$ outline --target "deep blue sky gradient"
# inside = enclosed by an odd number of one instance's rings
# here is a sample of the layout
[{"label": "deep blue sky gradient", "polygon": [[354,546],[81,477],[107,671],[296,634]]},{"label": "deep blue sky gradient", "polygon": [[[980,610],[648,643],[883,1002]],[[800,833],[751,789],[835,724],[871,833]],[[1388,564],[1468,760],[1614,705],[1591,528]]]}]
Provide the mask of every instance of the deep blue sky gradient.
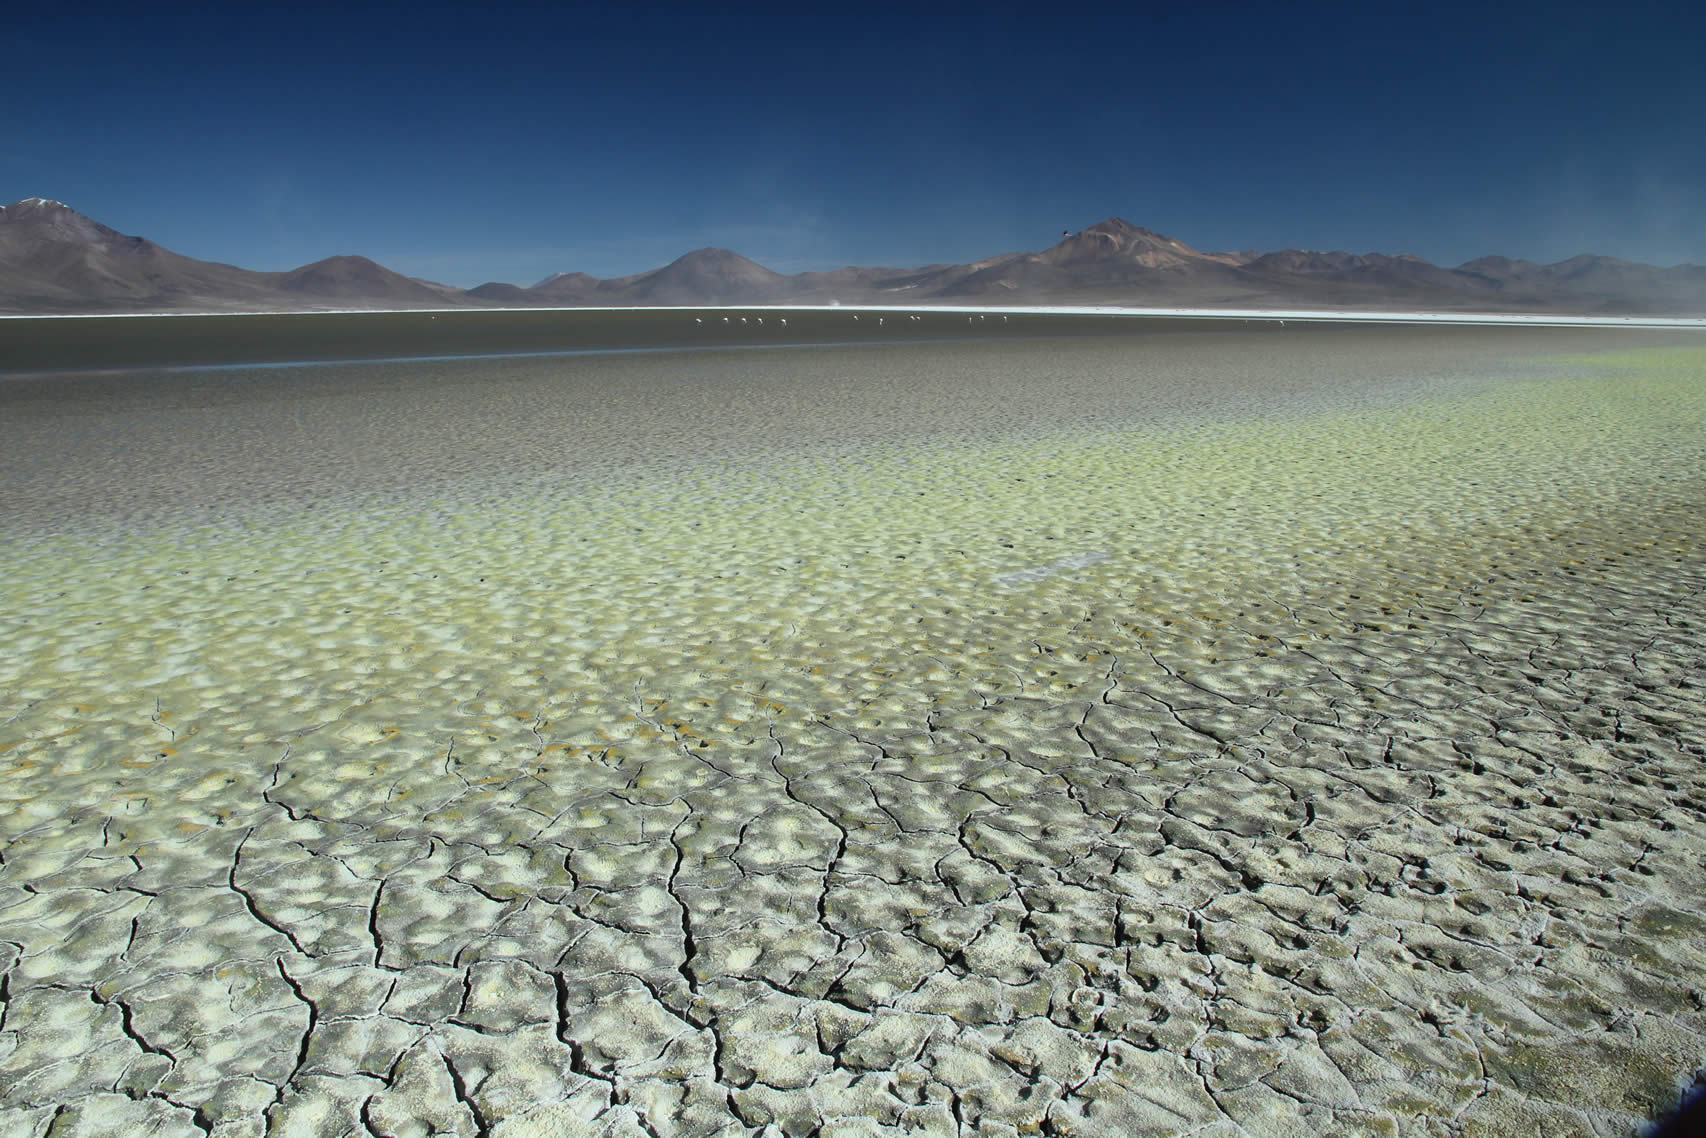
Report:
[{"label": "deep blue sky gradient", "polygon": [[1032,3],[971,5],[337,6],[15,6],[0,23],[0,202],[41,195],[189,256],[272,270],[355,251],[404,272],[468,287],[494,278],[528,285],[554,271],[633,274],[706,244],[732,248],[780,271],[963,261],[1051,244],[1061,232],[1117,215],[1204,249],[1317,248],[1416,254],[1446,265],[1491,252],[1550,262],[1588,251],[1665,265],[1706,260],[1706,17],[1697,5],[1636,2],[1603,5],[1378,3],[1128,6]]}]

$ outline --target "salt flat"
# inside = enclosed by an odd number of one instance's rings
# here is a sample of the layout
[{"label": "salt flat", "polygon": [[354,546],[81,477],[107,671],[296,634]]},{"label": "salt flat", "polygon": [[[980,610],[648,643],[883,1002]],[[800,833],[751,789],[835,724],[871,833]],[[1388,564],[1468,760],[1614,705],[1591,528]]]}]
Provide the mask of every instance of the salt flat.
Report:
[{"label": "salt flat", "polygon": [[1627,1133],[1686,1086],[1706,1049],[1702,624],[1706,619],[1706,353],[1688,332],[1561,328],[1303,329],[1275,339],[1210,333],[55,377],[2,383],[0,666],[0,1133],[320,1134]]}]

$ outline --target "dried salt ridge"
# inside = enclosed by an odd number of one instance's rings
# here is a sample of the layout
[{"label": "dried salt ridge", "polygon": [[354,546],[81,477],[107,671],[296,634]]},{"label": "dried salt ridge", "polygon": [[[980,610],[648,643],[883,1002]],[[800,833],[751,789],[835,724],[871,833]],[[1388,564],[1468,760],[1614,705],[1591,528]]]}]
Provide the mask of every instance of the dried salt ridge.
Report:
[{"label": "dried salt ridge", "polygon": [[[51,412],[27,420],[6,493],[81,507],[75,531],[19,530],[0,609],[0,1132],[27,1134],[1185,1134],[1623,1134],[1673,1099],[1706,1049],[1702,947],[1702,463],[1706,353],[1686,347],[1418,380],[1440,349],[1394,341],[1361,363],[1305,338],[1190,403],[1234,356],[1050,346],[1052,385],[1003,378],[1010,399],[979,398],[964,431],[771,452],[727,469],[686,456],[886,415],[927,425],[935,381],[977,350],[856,353],[810,358],[845,409],[772,359],[744,364],[769,401],[682,382],[641,388],[633,360],[497,366],[466,395],[490,415],[454,455],[425,445],[465,411],[457,384],[247,401],[222,389],[147,418],[122,405],[71,426],[105,460],[54,465]],[[570,366],[605,376],[618,419],[554,422]],[[623,429],[650,405],[657,469],[597,449]],[[210,519],[187,513],[181,490],[199,470],[242,509]],[[541,417],[598,465],[571,476],[535,445]],[[345,424],[350,449],[274,457],[263,423],[299,449]],[[313,489],[316,509],[267,497],[268,476]],[[729,401],[767,417],[737,438],[716,414]],[[1625,333],[1551,333],[1576,346]],[[677,453],[665,409],[690,424]]]}]

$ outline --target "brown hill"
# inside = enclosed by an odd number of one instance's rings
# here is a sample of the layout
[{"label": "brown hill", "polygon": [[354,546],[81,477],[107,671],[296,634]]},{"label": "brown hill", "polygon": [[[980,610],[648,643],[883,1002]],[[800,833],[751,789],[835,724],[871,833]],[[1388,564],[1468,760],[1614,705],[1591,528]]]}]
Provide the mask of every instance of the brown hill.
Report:
[{"label": "brown hill", "polygon": [[672,304],[696,304],[753,303],[782,299],[788,295],[786,278],[736,253],[725,249],[705,248],[684,255],[663,268],[625,280],[620,286],[603,289],[629,303]]},{"label": "brown hill", "polygon": [[460,303],[461,291],[405,277],[360,256],[334,257],[284,273],[258,272],[181,256],[140,237],[124,235],[54,200],[31,198],[0,208],[0,311],[248,311],[327,307],[330,300],[367,307],[418,307]]},{"label": "brown hill", "polygon": [[[1293,249],[1266,254],[1244,263],[1240,268],[1281,288],[1302,279],[1316,285],[1315,294],[1330,298],[1363,289],[1369,296],[1411,297],[1418,300],[1436,301],[1448,297],[1486,293],[1486,282],[1475,274],[1442,268],[1413,255],[1392,256],[1376,253],[1360,255],[1339,251],[1327,252]],[[1349,286],[1350,289],[1326,287],[1334,285]]]},{"label": "brown hill", "polygon": [[513,284],[501,282],[487,282],[481,285],[465,291],[464,296],[472,299],[499,304],[527,305],[533,303],[534,299],[530,291]]},{"label": "brown hill", "polygon": [[1181,300],[1199,300],[1206,296],[1240,296],[1249,289],[1231,258],[1200,253],[1184,243],[1115,217],[1064,238],[1044,252],[1006,255],[967,266],[968,272],[945,271],[940,282],[932,282],[943,296],[983,297],[1047,295],[1082,297],[1117,289],[1126,299],[1147,302],[1170,295]]},{"label": "brown hill", "polygon": [[1113,218],[1066,237],[1048,250],[1038,255],[1041,261],[1060,266],[1117,264],[1152,269],[1193,267],[1205,261],[1233,265],[1233,260],[1225,255],[1200,253],[1181,242],[1118,218]]},{"label": "brown hill", "polygon": [[65,311],[165,307],[202,303],[225,307],[251,306],[263,302],[270,291],[268,275],[177,255],[141,237],[127,236],[88,218],[56,200],[31,198],[0,208],[0,304]]},{"label": "brown hill", "polygon": [[562,305],[597,304],[600,287],[608,283],[583,272],[557,273],[526,290],[529,298],[528,303],[541,303]]},{"label": "brown hill", "polygon": [[1608,257],[1586,254],[1548,265],[1496,256],[1477,258],[1458,267],[1458,272],[1477,278],[1491,291],[1502,298],[1521,298],[1537,302],[1574,303],[1576,307],[1608,312],[1677,311],[1706,311],[1706,266],[1687,264],[1663,268]]},{"label": "brown hill", "polygon": [[431,304],[444,301],[444,296],[428,286],[385,268],[363,256],[343,255],[330,257],[278,275],[276,287],[288,293],[318,297],[361,301],[365,303],[395,302],[411,305]]}]

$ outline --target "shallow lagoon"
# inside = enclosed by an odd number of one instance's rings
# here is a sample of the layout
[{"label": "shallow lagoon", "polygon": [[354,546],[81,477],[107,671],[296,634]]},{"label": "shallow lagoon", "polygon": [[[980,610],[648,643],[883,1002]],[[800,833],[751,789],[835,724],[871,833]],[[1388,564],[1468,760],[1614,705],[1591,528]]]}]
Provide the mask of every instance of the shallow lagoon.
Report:
[{"label": "shallow lagoon", "polygon": [[15,378],[0,383],[8,435],[0,488],[7,566],[0,609],[0,958],[7,1000],[0,1038],[0,1119],[24,1134],[68,1127],[226,1133],[468,1133],[969,1132],[1355,1132],[1622,1133],[1675,1098],[1703,1053],[1701,857],[1706,355],[1685,333],[1545,329],[1297,329]]}]

